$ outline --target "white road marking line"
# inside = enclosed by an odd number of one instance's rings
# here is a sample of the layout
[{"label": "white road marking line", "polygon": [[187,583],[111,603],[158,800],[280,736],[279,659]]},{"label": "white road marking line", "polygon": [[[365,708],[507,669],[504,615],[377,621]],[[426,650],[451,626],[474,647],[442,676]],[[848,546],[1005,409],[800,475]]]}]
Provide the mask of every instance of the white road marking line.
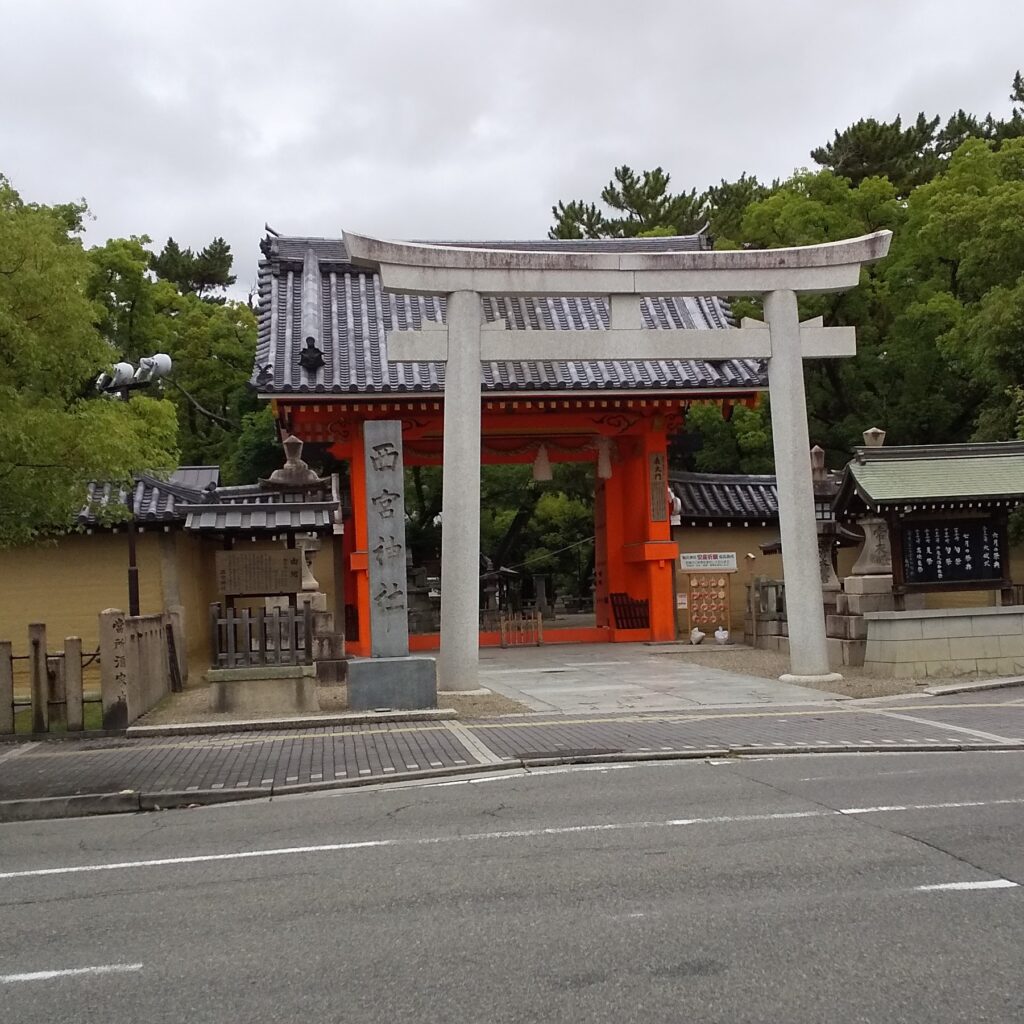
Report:
[{"label": "white road marking line", "polygon": [[[449,721],[443,723],[446,730],[454,736],[461,744],[465,748],[471,752],[481,764],[496,764],[501,763],[501,757],[497,754],[469,729],[460,723]],[[456,763],[466,763],[463,761],[456,761]]]},{"label": "white road marking line", "polygon": [[998,889],[1018,887],[1019,883],[1003,878],[989,880],[922,885],[915,887],[916,891],[953,891]]},{"label": "white road marking line", "polygon": [[273,779],[272,777],[270,778],[266,778],[262,780],[261,781],[261,785],[269,785],[273,783]]},{"label": "white road marking line", "polygon": [[860,808],[830,809],[712,817],[577,825],[428,837],[411,839],[382,839],[188,856],[0,872],[0,880],[145,868],[326,853],[365,849],[446,845],[467,842],[510,840],[604,832],[637,831],[656,829],[836,817],[888,812],[1022,805],[1024,797],[986,801],[972,801],[909,805],[884,805]]},{"label": "white road marking line", "polygon": [[[924,716],[927,709],[923,709],[920,716],[880,710],[876,711],[873,710],[869,713],[889,718],[911,722],[920,725],[938,725],[945,731],[964,734],[991,742],[1009,742],[1008,738],[1000,735],[972,728],[937,722]],[[939,742],[929,739],[924,742]],[[912,739],[907,742],[914,742]]]},{"label": "white road marking line", "polygon": [[8,761],[24,754],[40,745],[39,741],[33,741],[16,745],[10,750],[4,753],[0,754],[0,763]]},{"label": "white road marking line", "polygon": [[365,768],[363,769],[359,769],[358,771],[360,775],[366,775],[370,774],[371,770],[369,768]]},{"label": "white road marking line", "polygon": [[0,975],[0,983],[11,983],[50,980],[55,978],[94,974],[133,972],[143,969],[143,963],[113,964],[78,968],[49,970],[5,975]]}]

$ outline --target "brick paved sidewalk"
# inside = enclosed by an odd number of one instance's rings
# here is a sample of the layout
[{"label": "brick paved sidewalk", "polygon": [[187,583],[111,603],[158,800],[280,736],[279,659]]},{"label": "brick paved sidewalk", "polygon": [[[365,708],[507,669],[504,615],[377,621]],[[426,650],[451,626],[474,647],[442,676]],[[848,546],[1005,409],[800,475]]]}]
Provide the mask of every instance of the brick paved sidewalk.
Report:
[{"label": "brick paved sidewalk", "polygon": [[43,816],[3,802],[130,792],[139,796],[141,806],[171,806],[240,797],[281,795],[302,790],[544,762],[626,757],[700,756],[702,752],[746,753],[790,749],[977,749],[1024,745],[1024,699],[1016,689],[927,700],[915,699],[783,707],[742,706],[672,714],[616,715],[530,715],[466,722],[450,721],[396,722],[188,737],[134,739],[107,738],[0,745],[0,821],[20,816]]}]

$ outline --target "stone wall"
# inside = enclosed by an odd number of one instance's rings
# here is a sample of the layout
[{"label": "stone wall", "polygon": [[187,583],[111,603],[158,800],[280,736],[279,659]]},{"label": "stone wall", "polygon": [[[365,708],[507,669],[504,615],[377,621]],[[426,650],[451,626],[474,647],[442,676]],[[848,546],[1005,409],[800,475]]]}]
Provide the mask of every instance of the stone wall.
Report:
[{"label": "stone wall", "polygon": [[170,692],[171,682],[166,630],[167,614],[128,616],[118,609],[108,609],[100,614],[99,634],[104,729],[123,729],[153,707]]},{"label": "stone wall", "polygon": [[868,612],[864,616],[867,623],[867,644],[865,666],[868,670],[899,678],[945,678],[968,675],[1012,675],[1024,673],[1024,606]]}]

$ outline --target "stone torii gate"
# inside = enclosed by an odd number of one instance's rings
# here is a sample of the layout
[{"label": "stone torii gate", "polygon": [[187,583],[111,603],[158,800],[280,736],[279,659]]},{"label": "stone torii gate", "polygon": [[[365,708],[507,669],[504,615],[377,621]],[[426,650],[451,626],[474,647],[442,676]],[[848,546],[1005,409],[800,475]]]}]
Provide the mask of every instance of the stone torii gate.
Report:
[{"label": "stone torii gate", "polygon": [[[498,360],[636,360],[757,358],[767,361],[788,613],[791,673],[781,678],[825,683],[840,678],[830,672],[820,582],[803,367],[803,359],[855,355],[855,328],[822,326],[821,319],[799,323],[797,294],[847,291],[858,284],[861,267],[887,255],[892,232],[884,231],[838,242],[789,249],[642,253],[576,250],[569,252],[518,251],[393,242],[345,233],[344,240],[351,262],[376,270],[386,291],[447,296],[447,325],[388,334],[388,360],[445,362],[443,453],[441,626],[439,688],[468,689],[478,687],[481,363]],[[505,321],[483,324],[481,296],[608,296],[610,319],[608,331],[511,330]],[[643,296],[703,296],[763,296],[765,322],[744,320],[739,328],[713,331],[644,329],[641,306]]]}]

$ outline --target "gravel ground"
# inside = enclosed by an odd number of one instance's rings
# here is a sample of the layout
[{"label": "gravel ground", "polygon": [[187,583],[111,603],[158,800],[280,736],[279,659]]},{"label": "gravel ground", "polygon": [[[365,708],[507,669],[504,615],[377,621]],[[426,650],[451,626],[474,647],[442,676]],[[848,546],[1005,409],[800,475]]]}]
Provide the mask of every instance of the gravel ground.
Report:
[{"label": "gravel ground", "polygon": [[[704,652],[692,649],[677,657],[685,658],[688,662],[726,671],[769,678],[776,678],[790,670],[788,657],[778,652],[738,646],[734,648],[714,649]],[[863,698],[893,695],[914,692],[939,681],[935,679],[898,679],[873,675],[864,669],[846,666],[842,669],[843,680],[827,686],[828,691],[854,698]]]}]

